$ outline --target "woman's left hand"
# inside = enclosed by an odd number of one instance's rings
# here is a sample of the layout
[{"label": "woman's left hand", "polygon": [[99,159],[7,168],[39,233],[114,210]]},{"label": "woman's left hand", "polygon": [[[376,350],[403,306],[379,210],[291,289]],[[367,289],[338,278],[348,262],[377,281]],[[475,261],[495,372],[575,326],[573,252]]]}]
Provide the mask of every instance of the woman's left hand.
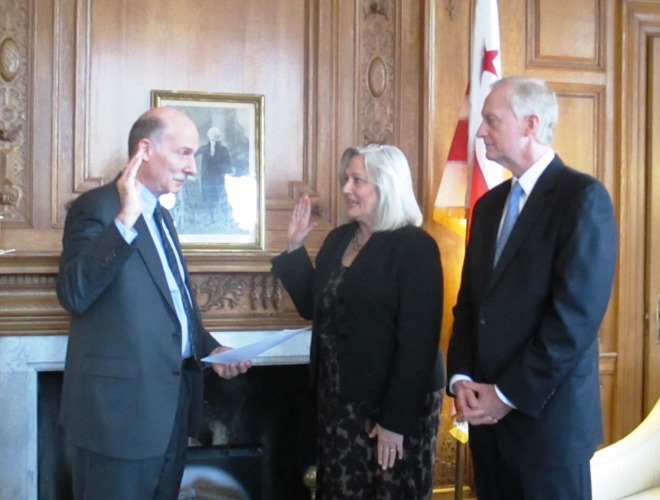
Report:
[{"label": "woman's left hand", "polygon": [[379,465],[385,470],[394,466],[397,457],[403,459],[403,435],[388,430],[376,424],[368,436],[371,438],[377,438],[376,452]]}]

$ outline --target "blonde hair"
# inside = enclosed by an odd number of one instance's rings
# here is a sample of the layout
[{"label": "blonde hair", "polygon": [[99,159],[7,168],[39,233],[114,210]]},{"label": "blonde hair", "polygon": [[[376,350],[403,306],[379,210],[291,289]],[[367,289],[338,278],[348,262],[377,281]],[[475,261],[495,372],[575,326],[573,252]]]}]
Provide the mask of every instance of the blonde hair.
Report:
[{"label": "blonde hair", "polygon": [[345,150],[341,159],[339,171],[339,179],[340,185],[344,185],[345,172],[351,159],[356,156],[363,156],[365,168],[368,180],[376,186],[379,194],[379,200],[376,212],[373,231],[380,231],[394,230],[407,225],[421,226],[423,219],[422,213],[416,200],[413,189],[411,173],[408,161],[400,149],[391,145],[383,145],[372,144],[362,147],[351,147]]}]

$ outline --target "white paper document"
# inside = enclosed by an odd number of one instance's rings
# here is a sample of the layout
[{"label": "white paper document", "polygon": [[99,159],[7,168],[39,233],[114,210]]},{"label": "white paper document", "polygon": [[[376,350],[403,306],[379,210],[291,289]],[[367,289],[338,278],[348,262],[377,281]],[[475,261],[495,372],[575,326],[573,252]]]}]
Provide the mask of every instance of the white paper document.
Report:
[{"label": "white paper document", "polygon": [[202,358],[203,362],[231,364],[239,363],[253,359],[264,352],[288,340],[301,333],[311,331],[311,326],[306,328],[291,330],[284,330],[270,334],[266,339],[257,342]]}]

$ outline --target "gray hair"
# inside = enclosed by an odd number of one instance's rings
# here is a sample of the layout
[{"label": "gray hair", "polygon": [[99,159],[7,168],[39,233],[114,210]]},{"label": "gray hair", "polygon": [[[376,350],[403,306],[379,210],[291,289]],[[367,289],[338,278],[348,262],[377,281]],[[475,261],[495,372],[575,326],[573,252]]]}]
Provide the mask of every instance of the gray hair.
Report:
[{"label": "gray hair", "polygon": [[356,156],[363,156],[367,179],[375,185],[379,194],[379,199],[373,231],[384,231],[397,229],[409,224],[420,227],[424,219],[414,194],[410,169],[407,159],[400,149],[391,145],[383,145],[371,144],[363,147],[351,147],[345,150],[341,159],[339,173],[340,186],[344,184],[345,172],[351,159]]},{"label": "gray hair", "polygon": [[556,96],[543,80],[524,76],[510,76],[497,81],[492,85],[493,89],[505,86],[510,87],[510,104],[515,116],[519,119],[531,115],[539,116],[539,126],[535,135],[538,141],[549,146],[553,142],[554,131],[558,118],[558,106]]},{"label": "gray hair", "polygon": [[148,112],[140,116],[133,125],[129,133],[128,148],[129,158],[133,156],[137,151],[139,142],[143,139],[147,138],[153,140],[154,142],[158,142],[162,139],[165,129],[166,124],[161,117]]}]

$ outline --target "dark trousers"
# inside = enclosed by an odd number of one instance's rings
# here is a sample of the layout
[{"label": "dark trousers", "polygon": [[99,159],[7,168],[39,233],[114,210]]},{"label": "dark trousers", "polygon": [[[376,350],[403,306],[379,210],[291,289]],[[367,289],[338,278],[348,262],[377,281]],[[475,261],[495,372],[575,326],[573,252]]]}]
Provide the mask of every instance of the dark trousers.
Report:
[{"label": "dark trousers", "polygon": [[550,466],[541,464],[512,462],[502,457],[498,450],[493,429],[479,429],[474,433],[474,427],[470,427],[470,437],[477,496],[478,500],[588,500],[592,499],[590,467],[589,462],[565,466]]},{"label": "dark trousers", "polygon": [[72,447],[71,454],[74,500],[177,500],[186,459],[188,443],[189,417],[194,378],[194,373],[185,369],[182,371],[180,395],[175,422],[170,441],[164,456],[137,460],[129,460],[105,456],[80,447]]}]

